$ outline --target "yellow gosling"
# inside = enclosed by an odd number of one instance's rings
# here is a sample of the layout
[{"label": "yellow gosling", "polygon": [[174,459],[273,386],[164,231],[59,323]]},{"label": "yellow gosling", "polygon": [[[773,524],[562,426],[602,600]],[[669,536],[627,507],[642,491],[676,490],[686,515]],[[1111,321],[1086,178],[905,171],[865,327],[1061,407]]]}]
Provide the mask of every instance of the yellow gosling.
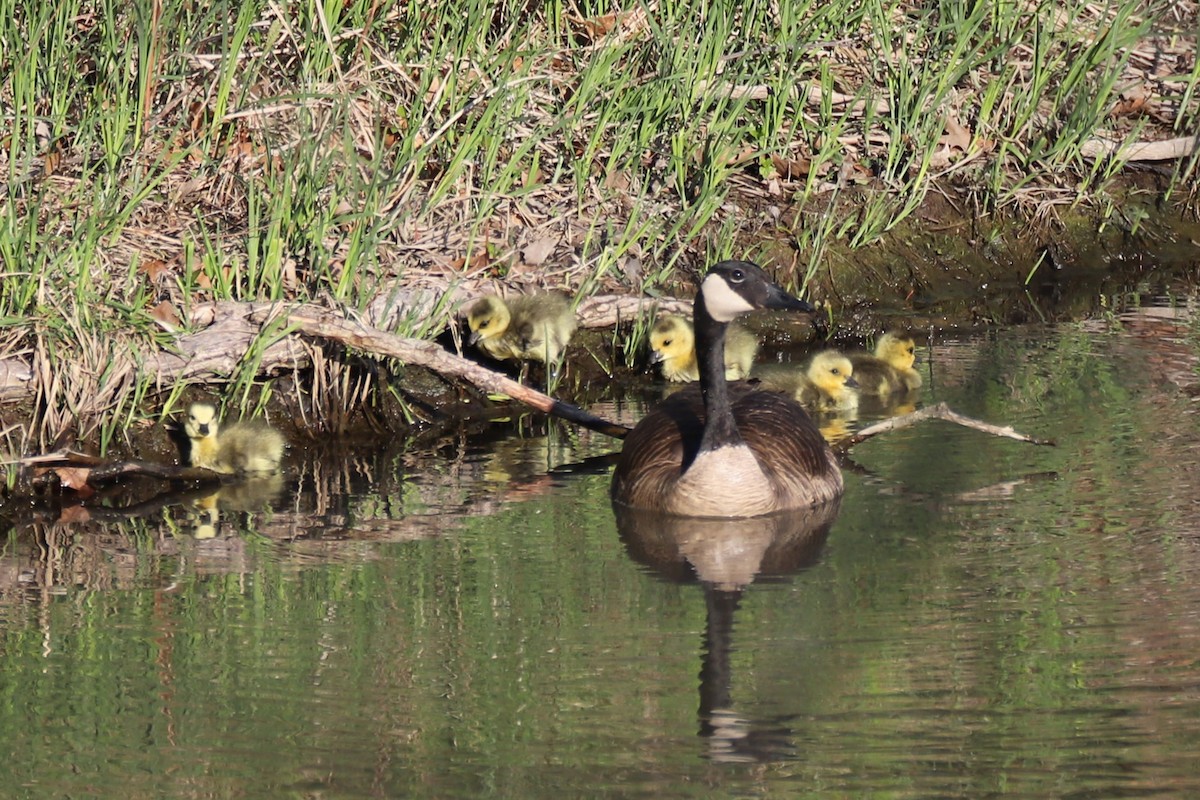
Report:
[{"label": "yellow gosling", "polygon": [[468,325],[471,331],[469,342],[493,358],[500,360],[534,360],[553,365],[558,362],[577,327],[577,320],[567,297],[554,293],[543,293],[516,297],[506,301],[497,296],[487,296],[477,301],[468,311]]},{"label": "yellow gosling", "polygon": [[801,405],[811,412],[844,412],[856,409],[859,401],[853,367],[849,358],[834,349],[818,352],[803,370],[790,365],[763,365],[755,368],[752,377],[758,378],[764,388],[792,395]]},{"label": "yellow gosling", "polygon": [[[650,333],[651,361],[660,364],[664,379],[675,382],[691,382],[699,380],[699,370],[695,347],[694,329],[688,320],[674,315],[666,315],[657,319]],[[759,345],[757,338],[748,331],[731,323],[726,332],[724,360],[726,380],[740,380],[749,376]]]},{"label": "yellow gosling", "polygon": [[855,354],[850,357],[854,368],[854,376],[859,385],[859,391],[864,394],[883,396],[918,389],[922,384],[921,376],[914,367],[915,359],[915,345],[913,339],[905,333],[887,332],[879,338],[873,355],[864,353]]},{"label": "yellow gosling", "polygon": [[278,472],[286,444],[281,434],[264,423],[254,421],[234,424],[223,428],[216,418],[216,407],[206,403],[197,403],[190,406],[184,428],[190,444],[189,460],[190,466],[206,468],[223,474],[262,475]]}]

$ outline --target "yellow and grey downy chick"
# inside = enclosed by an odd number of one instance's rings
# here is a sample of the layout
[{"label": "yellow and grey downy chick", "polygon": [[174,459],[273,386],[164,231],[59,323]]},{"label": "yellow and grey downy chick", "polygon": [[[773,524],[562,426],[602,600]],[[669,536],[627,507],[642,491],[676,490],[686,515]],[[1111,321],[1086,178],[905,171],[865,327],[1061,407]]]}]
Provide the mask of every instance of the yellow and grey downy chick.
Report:
[{"label": "yellow and grey downy chick", "polygon": [[763,365],[755,368],[752,376],[759,379],[764,388],[790,394],[802,405],[811,412],[843,412],[857,409],[859,397],[855,389],[854,368],[849,358],[834,349],[818,352],[803,370],[790,365]]},{"label": "yellow and grey downy chick", "polygon": [[[666,314],[657,319],[650,332],[651,362],[660,364],[663,377],[672,382],[692,382],[700,379],[696,352],[694,331],[690,322],[682,317]],[[726,380],[739,380],[748,377],[759,346],[757,338],[748,331],[732,323],[726,330],[724,358]]]},{"label": "yellow and grey downy chick", "polygon": [[550,364],[557,363],[576,329],[577,321],[569,301],[565,296],[553,292],[515,297],[507,302],[496,295],[479,299],[468,311],[468,324],[471,331],[469,343],[477,346],[491,357],[500,360],[535,360]]},{"label": "yellow and grey downy chick", "polygon": [[262,475],[278,472],[286,443],[281,434],[264,423],[254,421],[234,424],[223,428],[216,418],[216,407],[206,403],[197,403],[190,406],[184,428],[190,444],[189,462],[192,467],[203,467],[223,474]]},{"label": "yellow and grey downy chick", "polygon": [[864,394],[883,396],[914,390],[922,385],[921,376],[914,367],[915,359],[915,345],[911,336],[896,332],[887,332],[879,338],[873,355],[864,353],[851,355],[855,378],[859,385],[859,391]]}]

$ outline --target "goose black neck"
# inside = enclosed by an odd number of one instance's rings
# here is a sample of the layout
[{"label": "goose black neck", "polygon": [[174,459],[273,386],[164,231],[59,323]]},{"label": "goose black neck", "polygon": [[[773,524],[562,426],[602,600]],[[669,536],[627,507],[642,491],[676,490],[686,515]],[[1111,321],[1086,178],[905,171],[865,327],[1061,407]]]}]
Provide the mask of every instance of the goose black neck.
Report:
[{"label": "goose black neck", "polygon": [[700,382],[706,417],[704,431],[699,451],[713,450],[726,446],[741,444],[743,440],[737,428],[732,411],[728,386],[725,375],[724,355],[725,337],[728,324],[714,319],[708,311],[701,291],[697,296],[694,308],[694,330]]}]

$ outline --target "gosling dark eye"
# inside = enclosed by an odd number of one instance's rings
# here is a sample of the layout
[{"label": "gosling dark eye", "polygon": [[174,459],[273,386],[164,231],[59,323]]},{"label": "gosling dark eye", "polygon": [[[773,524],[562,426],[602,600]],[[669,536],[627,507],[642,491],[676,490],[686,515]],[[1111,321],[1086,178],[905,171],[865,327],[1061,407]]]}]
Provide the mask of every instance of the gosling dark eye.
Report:
[{"label": "gosling dark eye", "polygon": [[840,371],[838,368],[834,368],[830,371],[835,375],[840,375]]},{"label": "gosling dark eye", "polygon": [[664,340],[662,344],[663,344],[664,347],[670,346],[672,344],[672,340],[668,339],[669,340]]}]

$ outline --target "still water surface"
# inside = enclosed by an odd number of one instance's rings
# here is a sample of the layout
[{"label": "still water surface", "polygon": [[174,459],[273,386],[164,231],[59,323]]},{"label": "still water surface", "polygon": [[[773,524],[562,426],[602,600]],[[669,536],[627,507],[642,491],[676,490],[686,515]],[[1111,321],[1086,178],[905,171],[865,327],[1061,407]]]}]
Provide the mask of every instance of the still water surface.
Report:
[{"label": "still water surface", "polygon": [[[875,438],[856,447],[837,519],[785,519],[745,526],[668,525],[615,517],[607,501],[609,440],[534,421],[443,442],[435,450],[336,460],[297,458],[284,493],[269,512],[224,509],[217,523],[198,509],[170,508],[141,519],[27,522],[9,532],[0,562],[0,794],[17,797],[585,797],[1016,796],[1047,797],[1194,796],[1200,785],[1200,418],[1197,407],[1196,326],[1185,312],[1159,307],[1112,320],[937,338],[924,352],[925,403],[943,400],[960,412],[1056,439],[1057,447],[1035,447],[934,421]],[[632,420],[637,402],[597,410]],[[254,497],[231,497],[223,505],[255,508]]]}]

